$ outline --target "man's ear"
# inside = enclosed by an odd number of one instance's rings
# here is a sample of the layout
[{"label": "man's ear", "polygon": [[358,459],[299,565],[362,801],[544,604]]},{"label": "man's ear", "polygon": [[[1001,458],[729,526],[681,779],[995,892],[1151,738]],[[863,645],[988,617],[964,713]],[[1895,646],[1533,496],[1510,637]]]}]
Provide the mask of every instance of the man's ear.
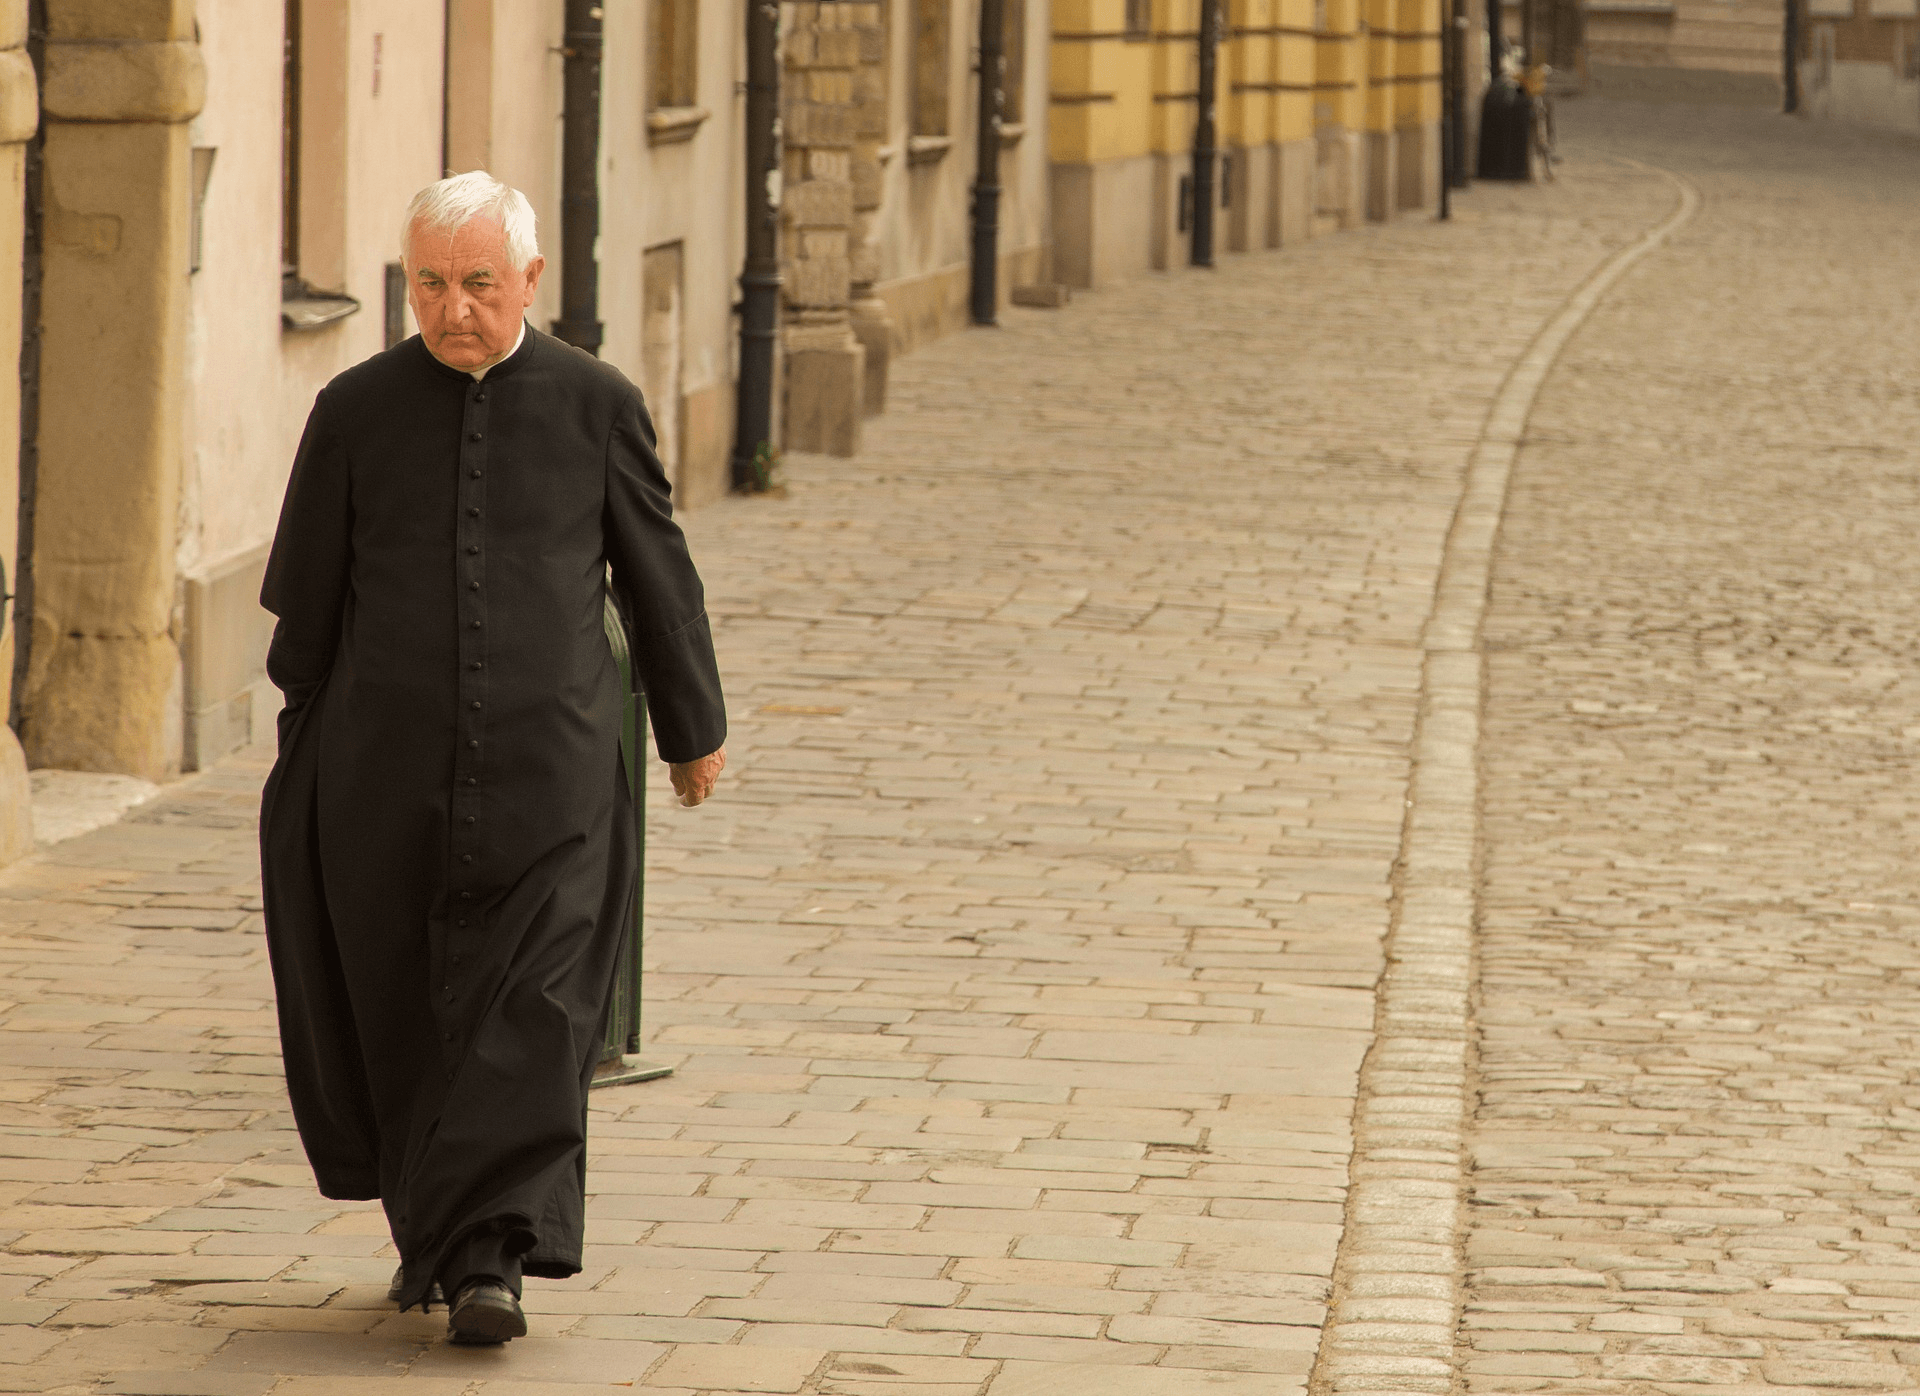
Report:
[{"label": "man's ear", "polygon": [[545,258],[537,255],[528,264],[525,270],[525,296],[524,305],[529,306],[533,303],[538,283],[545,266]]}]

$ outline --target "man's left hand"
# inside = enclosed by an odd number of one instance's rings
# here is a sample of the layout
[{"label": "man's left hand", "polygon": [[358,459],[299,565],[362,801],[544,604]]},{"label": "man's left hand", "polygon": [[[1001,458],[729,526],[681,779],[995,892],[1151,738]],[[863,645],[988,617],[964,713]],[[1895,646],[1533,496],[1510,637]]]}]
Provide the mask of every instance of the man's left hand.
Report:
[{"label": "man's left hand", "polygon": [[726,763],[725,746],[708,755],[688,763],[670,763],[670,774],[672,785],[681,805],[689,808],[699,805],[711,794]]}]

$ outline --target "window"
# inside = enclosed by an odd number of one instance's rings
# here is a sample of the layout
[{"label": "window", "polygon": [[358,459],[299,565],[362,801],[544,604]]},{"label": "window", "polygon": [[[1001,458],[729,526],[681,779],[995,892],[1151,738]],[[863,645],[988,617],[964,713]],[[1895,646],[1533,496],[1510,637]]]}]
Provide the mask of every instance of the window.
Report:
[{"label": "window", "polygon": [[1125,0],[1125,29],[1126,37],[1131,40],[1144,40],[1150,37],[1152,14],[1151,0]]},{"label": "window", "polygon": [[921,137],[946,137],[949,133],[949,102],[950,0],[914,0],[914,64],[912,74],[912,134]]},{"label": "window", "polygon": [[283,45],[282,220],[281,239],[283,283],[291,285],[299,276],[300,146],[300,66],[301,0],[286,0]]},{"label": "window", "polygon": [[290,330],[314,330],[354,314],[360,303],[346,294],[346,129],[349,15],[350,0],[285,0],[283,37],[282,322]]},{"label": "window", "polygon": [[649,110],[693,107],[698,104],[697,83],[697,44],[698,0],[652,0],[650,19],[650,67]]},{"label": "window", "polygon": [[1026,0],[1004,0],[1002,91],[1002,122],[1007,125],[1021,125],[1024,121],[1024,81],[1026,61]]}]

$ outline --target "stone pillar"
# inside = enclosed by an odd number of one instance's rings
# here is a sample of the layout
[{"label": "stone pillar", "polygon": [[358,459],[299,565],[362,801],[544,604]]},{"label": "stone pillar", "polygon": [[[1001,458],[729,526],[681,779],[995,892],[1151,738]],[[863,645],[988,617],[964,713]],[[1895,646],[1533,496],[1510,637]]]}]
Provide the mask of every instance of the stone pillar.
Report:
[{"label": "stone pillar", "polygon": [[190,174],[188,122],[202,107],[205,81],[190,0],[50,0],[44,94],[44,271],[34,625],[22,736],[32,764],[164,778],[180,766],[181,674],[174,613],[177,493],[182,445]]},{"label": "stone pillar", "polygon": [[859,450],[866,353],[851,324],[853,230],[854,80],[860,57],[860,35],[853,16],[872,4],[819,0],[783,5],[783,191],[785,443],[789,449],[850,457]]},{"label": "stone pillar", "polygon": [[873,290],[881,273],[875,216],[882,200],[882,169],[879,152],[887,138],[886,33],[883,6],[876,0],[839,4],[859,37],[859,57],[853,76],[853,140],[851,164],[852,198],[850,324],[864,351],[863,416],[875,416],[884,410],[892,345],[893,326],[886,303]]},{"label": "stone pillar", "polygon": [[[28,0],[0,1],[0,559],[6,566],[7,590],[11,590],[19,573],[17,559],[20,319],[24,200],[25,145],[38,127],[38,88],[26,49]],[[25,754],[6,723],[14,659],[14,631],[10,607],[0,604],[0,866],[32,850],[33,836]]]}]

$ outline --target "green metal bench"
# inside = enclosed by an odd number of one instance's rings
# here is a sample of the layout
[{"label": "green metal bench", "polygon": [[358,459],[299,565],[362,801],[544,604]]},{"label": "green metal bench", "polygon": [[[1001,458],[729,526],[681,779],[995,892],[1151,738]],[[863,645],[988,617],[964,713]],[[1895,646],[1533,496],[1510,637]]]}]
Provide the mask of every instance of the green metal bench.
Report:
[{"label": "green metal bench", "polygon": [[630,933],[624,938],[611,989],[602,1054],[592,1084],[596,1087],[656,1079],[671,1074],[671,1067],[639,1059],[642,1018],[642,961],[646,819],[646,768],[642,745],[647,729],[645,694],[636,690],[626,635],[617,610],[609,595],[603,611],[604,629],[621,674],[624,701],[620,750],[635,808],[636,852],[638,875]]}]

